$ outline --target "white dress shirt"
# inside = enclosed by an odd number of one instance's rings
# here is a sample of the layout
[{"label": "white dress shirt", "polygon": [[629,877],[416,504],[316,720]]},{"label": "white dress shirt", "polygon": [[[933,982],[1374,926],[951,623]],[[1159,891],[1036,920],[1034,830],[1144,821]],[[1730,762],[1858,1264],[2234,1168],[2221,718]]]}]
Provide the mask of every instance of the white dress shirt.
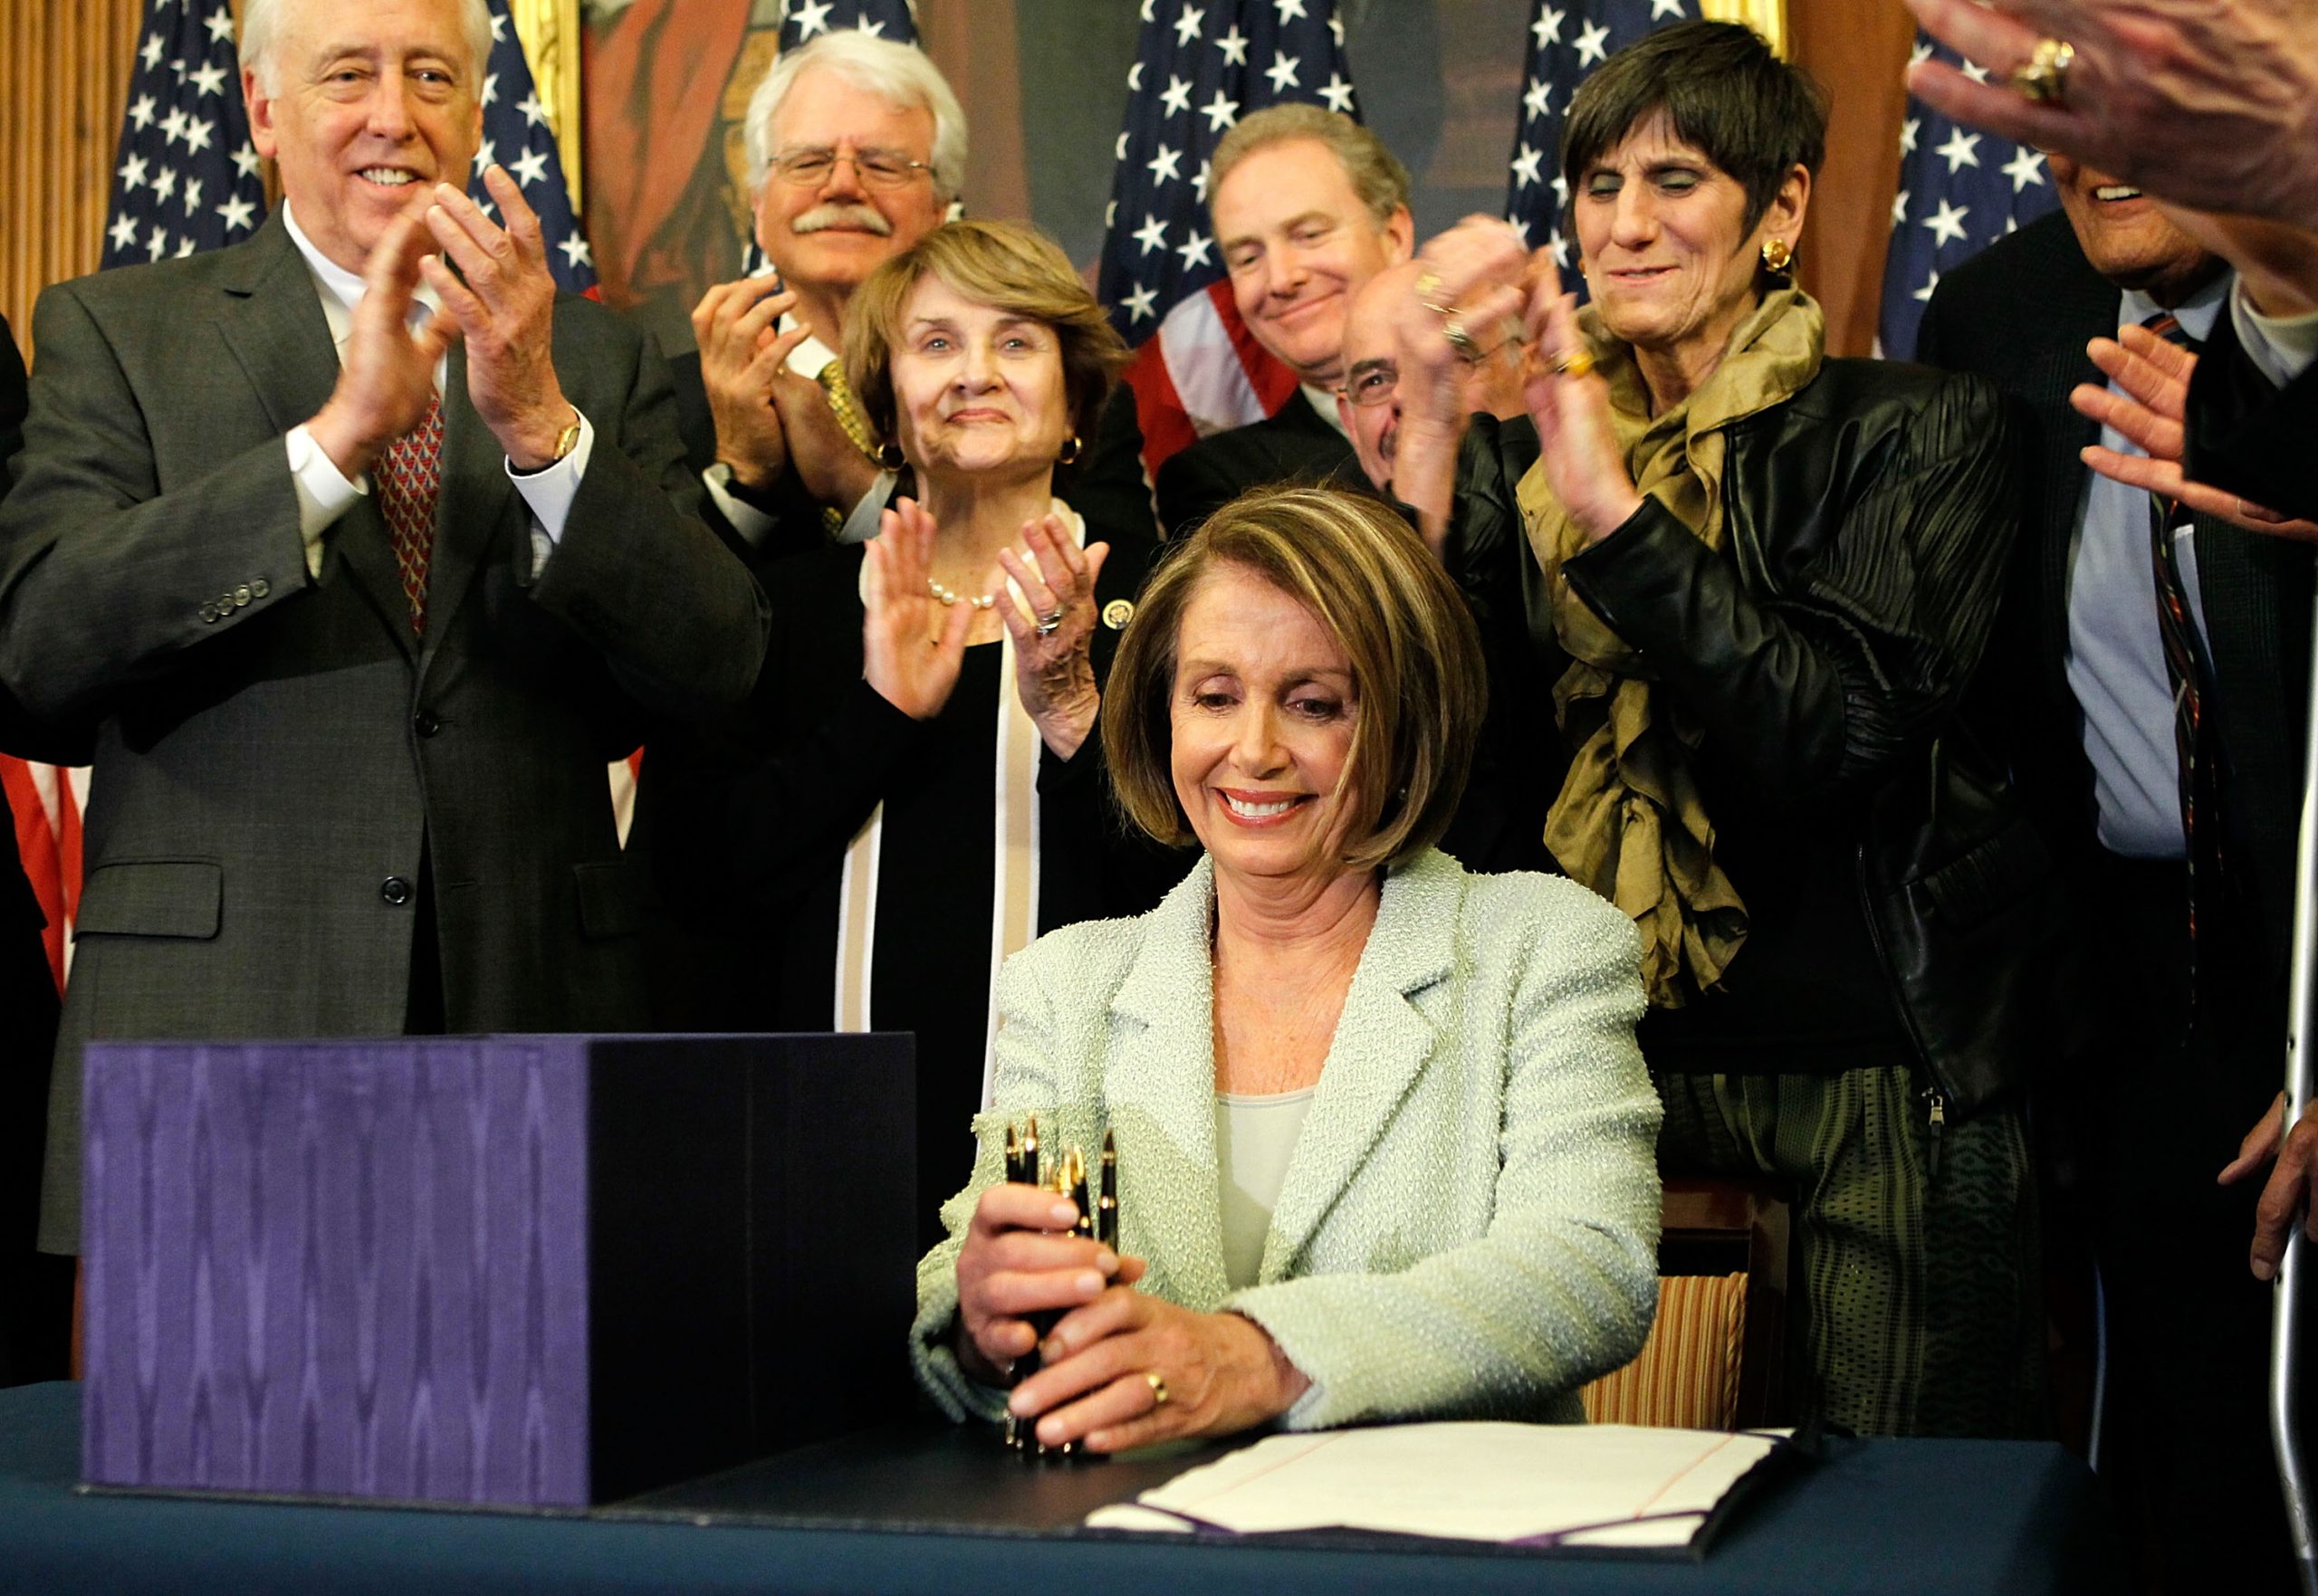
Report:
[{"label": "white dress shirt", "polygon": [[[287,434],[285,444],[299,508],[309,574],[320,576],[325,531],[356,500],[370,492],[367,475],[349,482],[302,423]],[[593,425],[577,408],[581,435],[565,458],[534,473],[519,473],[508,462],[507,473],[530,509],[532,519],[533,577],[538,575],[560,536],[592,448]],[[325,257],[301,228],[286,198],[282,206],[285,226],[312,274],[334,345],[342,362],[355,310],[368,289],[363,278]],[[416,330],[440,309],[436,296],[422,279],[417,287],[408,324]],[[448,357],[437,361],[435,380],[438,396],[445,386]]]},{"label": "white dress shirt", "polygon": [[2267,317],[2254,308],[2241,281],[2230,297],[2230,311],[2239,342],[2258,368],[2275,385],[2283,388],[2318,359],[2318,312],[2292,317]]}]

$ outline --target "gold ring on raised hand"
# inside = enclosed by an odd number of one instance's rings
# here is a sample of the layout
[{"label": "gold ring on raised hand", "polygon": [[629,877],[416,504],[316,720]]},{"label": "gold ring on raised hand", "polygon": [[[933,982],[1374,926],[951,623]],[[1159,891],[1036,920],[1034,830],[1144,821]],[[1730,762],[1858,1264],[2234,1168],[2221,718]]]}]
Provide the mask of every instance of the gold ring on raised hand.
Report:
[{"label": "gold ring on raised hand", "polygon": [[1595,370],[1595,363],[1590,352],[1583,349],[1557,357],[1551,362],[1553,370],[1559,375],[1571,377],[1582,377]]},{"label": "gold ring on raised hand", "polygon": [[1453,305],[1442,302],[1435,297],[1443,284],[1438,272],[1427,267],[1421,274],[1414,285],[1413,291],[1418,301],[1436,315],[1448,316],[1453,309]]},{"label": "gold ring on raised hand", "polygon": [[1164,1376],[1154,1371],[1145,1371],[1143,1376],[1149,1384],[1153,1399],[1153,1411],[1164,1407],[1170,1400],[1170,1395]]},{"label": "gold ring on raised hand", "polygon": [[2067,78],[2076,54],[2072,45],[2057,38],[2045,37],[2038,41],[2028,61],[2014,70],[2009,79],[2012,87],[2030,102],[2058,107],[2064,102]]}]

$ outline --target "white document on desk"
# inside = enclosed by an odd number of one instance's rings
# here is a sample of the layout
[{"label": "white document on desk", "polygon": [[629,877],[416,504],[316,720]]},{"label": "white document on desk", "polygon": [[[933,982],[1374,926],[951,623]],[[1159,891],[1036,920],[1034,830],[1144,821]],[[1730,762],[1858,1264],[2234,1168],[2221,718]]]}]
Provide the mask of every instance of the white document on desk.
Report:
[{"label": "white document on desk", "polygon": [[1270,1437],[1183,1475],[1130,1502],[1099,1509],[1086,1520],[1089,1527],[1183,1532],[1220,1531],[1245,1534],[1341,1529],[1532,1545],[1679,1551],[1688,1546],[1738,1482],[1784,1442],[1777,1434],[1710,1432],[1618,1426],[1440,1422]]}]

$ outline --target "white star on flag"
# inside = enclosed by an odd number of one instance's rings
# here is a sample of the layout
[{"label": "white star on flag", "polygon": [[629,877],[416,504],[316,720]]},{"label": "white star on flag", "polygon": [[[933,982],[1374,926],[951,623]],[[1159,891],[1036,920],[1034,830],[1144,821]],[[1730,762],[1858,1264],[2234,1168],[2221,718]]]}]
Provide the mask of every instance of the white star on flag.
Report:
[{"label": "white star on flag", "polygon": [[1142,246],[1142,253],[1147,255],[1154,251],[1164,247],[1165,225],[1157,216],[1146,213],[1144,225],[1131,234]]},{"label": "white star on flag", "polygon": [[1959,207],[1942,198],[1934,215],[1925,219],[1921,225],[1932,232],[1936,244],[1962,240],[1966,235],[1964,219],[1969,213],[1969,206]]},{"label": "white star on flag", "polygon": [[1154,159],[1145,164],[1152,173],[1154,183],[1162,186],[1180,176],[1178,164],[1181,153],[1162,143]]},{"label": "white star on flag", "polygon": [[1583,28],[1576,44],[1581,67],[1599,63],[1606,59],[1608,30],[1604,24],[1592,24]]},{"label": "white star on flag", "polygon": [[1949,139],[1939,147],[1935,153],[1946,160],[1951,176],[1965,165],[1978,167],[1979,163],[1976,151],[1982,136],[1965,132],[1960,127],[1952,131]]},{"label": "white star on flag", "polygon": [[1175,22],[1178,46],[1186,45],[1200,35],[1205,16],[1205,10],[1196,7],[1186,6]]},{"label": "white star on flag", "polygon": [[1160,95],[1168,115],[1189,112],[1192,86],[1188,81],[1171,74],[1168,86]]},{"label": "white star on flag", "polygon": [[1249,40],[1240,33],[1235,24],[1215,42],[1221,51],[1227,65],[1246,65]]},{"label": "white star on flag", "polygon": [[1349,115],[1353,110],[1355,100],[1353,86],[1333,72],[1327,83],[1319,90],[1320,96],[1332,110]]},{"label": "white star on flag", "polygon": [[1265,75],[1270,81],[1275,93],[1282,93],[1288,88],[1298,86],[1299,81],[1298,74],[1301,58],[1289,57],[1276,51],[1272,66],[1266,70]]},{"label": "white star on flag", "polygon": [[1540,165],[1543,152],[1523,143],[1510,167],[1519,187],[1526,187],[1540,179]]},{"label": "white star on flag", "polygon": [[1209,252],[1212,242],[1204,234],[1193,232],[1184,245],[1178,246],[1173,253],[1182,257],[1185,269],[1209,263]]},{"label": "white star on flag", "polygon": [[1200,109],[1209,119],[1209,132],[1215,132],[1229,128],[1236,119],[1240,102],[1229,99],[1219,87],[1212,101]]},{"label": "white star on flag", "polygon": [[2018,146],[2013,159],[1999,169],[2012,180],[2016,195],[2031,186],[2044,186],[2045,158],[2031,146]]}]

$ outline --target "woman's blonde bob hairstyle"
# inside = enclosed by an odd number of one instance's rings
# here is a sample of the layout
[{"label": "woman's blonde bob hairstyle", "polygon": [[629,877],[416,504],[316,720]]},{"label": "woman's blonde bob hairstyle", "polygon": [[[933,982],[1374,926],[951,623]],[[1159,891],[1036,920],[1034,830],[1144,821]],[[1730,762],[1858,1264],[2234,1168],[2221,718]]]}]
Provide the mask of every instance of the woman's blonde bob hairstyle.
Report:
[{"label": "woman's blonde bob hairstyle", "polygon": [[960,296],[1050,328],[1058,339],[1071,428],[1083,440],[1094,440],[1105,405],[1129,351],[1058,244],[1034,227],[1014,222],[963,219],[937,226],[912,247],[877,267],[855,291],[847,309],[843,354],[845,377],[871,425],[886,439],[896,438],[896,401],[889,369],[890,354],[904,335],[903,315],[913,292],[925,277],[937,277]]},{"label": "woman's blonde bob hairstyle", "polygon": [[1100,730],[1117,801],[1132,823],[1162,843],[1183,846],[1197,842],[1174,791],[1171,759],[1179,636],[1185,609],[1203,580],[1220,567],[1235,567],[1267,581],[1304,606],[1349,660],[1356,701],[1352,746],[1335,794],[1346,815],[1345,869],[1394,869],[1439,840],[1461,800],[1486,706],[1487,680],[1478,630],[1461,594],[1413,529],[1380,500],[1341,490],[1298,487],[1256,489],[1226,505],[1168,550],[1147,583],[1120,645],[1103,698]]}]

